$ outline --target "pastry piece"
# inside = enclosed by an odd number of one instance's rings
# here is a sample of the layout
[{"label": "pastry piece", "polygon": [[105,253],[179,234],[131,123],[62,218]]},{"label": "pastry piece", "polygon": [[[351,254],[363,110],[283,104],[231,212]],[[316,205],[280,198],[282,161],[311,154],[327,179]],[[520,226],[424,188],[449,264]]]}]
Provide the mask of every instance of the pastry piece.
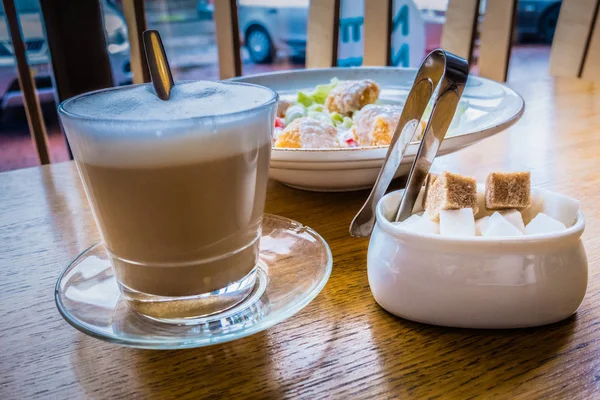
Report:
[{"label": "pastry piece", "polygon": [[477,211],[476,179],[446,171],[439,175],[429,190],[427,197],[426,210],[428,217],[435,221],[439,221],[439,216],[440,210],[455,210],[463,208],[470,208],[475,215]]},{"label": "pastry piece", "polygon": [[289,101],[285,100],[280,100],[278,104],[277,115],[277,117],[281,118],[285,118],[286,113],[287,109],[293,104]]},{"label": "pastry piece", "polygon": [[366,105],[375,103],[378,98],[380,90],[379,86],[373,80],[353,80],[349,81],[341,81],[332,89],[325,101],[325,108],[330,112],[337,112],[343,115],[348,115],[360,109]]},{"label": "pastry piece", "polygon": [[531,203],[531,195],[530,172],[515,172],[509,173],[495,172],[489,174],[486,181],[485,204],[488,210],[516,209],[521,210],[527,208]]},{"label": "pastry piece", "polygon": [[353,114],[354,125],[352,129],[357,140],[360,146],[370,146],[389,145],[396,129],[402,110],[402,106],[394,105],[378,105],[370,104]]},{"label": "pastry piece", "polygon": [[340,147],[337,135],[337,130],[336,128],[321,121],[308,117],[302,117],[294,120],[278,135],[274,145],[277,148],[325,148]]}]

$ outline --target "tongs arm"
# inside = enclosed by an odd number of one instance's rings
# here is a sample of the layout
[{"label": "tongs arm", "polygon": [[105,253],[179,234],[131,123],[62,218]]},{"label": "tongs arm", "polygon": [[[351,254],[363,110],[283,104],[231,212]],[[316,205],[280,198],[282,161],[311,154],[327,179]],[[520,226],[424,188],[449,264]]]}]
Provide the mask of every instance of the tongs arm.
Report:
[{"label": "tongs arm", "polygon": [[408,146],[413,139],[426,108],[439,84],[439,89],[433,104],[432,113],[427,124],[416,156],[409,174],[406,191],[396,213],[396,220],[403,220],[410,215],[417,197],[454,115],[467,80],[469,68],[468,61],[446,51],[438,49],[431,52],[422,63],[408,96],[385,159],[375,184],[367,200],[352,222],[349,233],[356,237],[365,237],[370,235],[375,223],[375,209],[378,202],[383,197],[402,161]]}]

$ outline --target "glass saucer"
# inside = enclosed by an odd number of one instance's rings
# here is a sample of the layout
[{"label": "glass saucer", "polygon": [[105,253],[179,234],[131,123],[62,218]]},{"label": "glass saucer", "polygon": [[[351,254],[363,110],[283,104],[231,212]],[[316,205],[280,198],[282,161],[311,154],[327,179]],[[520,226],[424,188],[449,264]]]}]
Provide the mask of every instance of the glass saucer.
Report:
[{"label": "glass saucer", "polygon": [[95,244],[80,254],[60,275],[55,290],[55,299],[59,312],[75,328],[95,338],[130,347],[153,349],[174,349],[206,346],[242,338],[266,329],[292,316],[314,299],[328,281],[332,268],[332,256],[328,245],[319,234],[295,221],[265,213],[260,244],[260,259],[255,287],[250,295],[241,303],[219,314],[212,315],[194,325],[175,325],[151,320],[130,309],[125,300],[121,296],[105,248],[101,243]]}]

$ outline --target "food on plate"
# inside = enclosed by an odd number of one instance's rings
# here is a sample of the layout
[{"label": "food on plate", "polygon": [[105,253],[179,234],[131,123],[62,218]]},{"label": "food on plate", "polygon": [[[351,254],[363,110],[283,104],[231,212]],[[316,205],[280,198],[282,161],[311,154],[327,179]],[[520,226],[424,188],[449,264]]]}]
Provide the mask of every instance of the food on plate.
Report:
[{"label": "food on plate", "polygon": [[[502,173],[497,171],[489,174],[485,186],[476,184],[475,179],[445,171],[434,179],[428,177],[422,190],[424,199],[424,212],[414,214],[405,220],[394,224],[401,228],[415,233],[438,234],[451,237],[471,237],[475,236],[492,237],[517,237],[529,235],[554,233],[563,231],[574,224],[577,220],[580,204],[578,200],[556,193],[549,193],[544,195],[531,193],[529,172]],[[474,210],[474,200],[483,197],[492,196],[492,206],[500,209],[488,209],[483,203],[484,210]],[[503,191],[498,192],[498,186],[510,185],[515,197],[510,199]],[[521,207],[525,204],[530,204],[525,208]]]},{"label": "food on plate", "polygon": [[320,148],[339,147],[338,132],[336,128],[322,121],[306,117],[301,117],[292,121],[278,136],[274,145],[277,148]]},{"label": "food on plate", "polygon": [[366,105],[375,103],[378,99],[380,90],[378,85],[372,80],[355,80],[350,81],[341,81],[331,89],[325,101],[325,107],[330,112],[336,112],[343,115],[350,116],[354,112],[361,109]]},{"label": "food on plate", "polygon": [[277,115],[278,118],[284,118],[287,110],[292,104],[292,102],[285,100],[280,100],[278,104]]},{"label": "food on plate", "polygon": [[357,141],[360,146],[370,146],[389,145],[393,136],[402,111],[402,106],[396,105],[380,105],[370,104],[354,113],[354,123],[352,130]]},{"label": "food on plate", "polygon": [[[378,84],[371,80],[349,80],[343,81],[333,78],[329,83],[317,85],[312,91],[298,91],[294,101],[283,99],[279,101],[273,140],[275,148],[284,148],[291,144],[300,146],[290,148],[313,148],[318,143],[320,147],[331,148],[386,146],[390,144],[403,109],[403,104],[378,104],[380,91]],[[310,130],[310,135],[324,134],[323,140],[312,139],[307,141],[300,140],[303,134],[298,130],[298,139],[290,140],[293,131],[304,127]],[[431,112],[429,105],[416,133],[414,139],[421,139],[428,116]],[[459,102],[458,113],[464,113],[468,107]],[[302,123],[293,125],[291,130],[287,129],[296,119],[303,119]],[[336,133],[337,140],[331,140],[333,129]],[[283,139],[279,139],[279,135],[285,135]]]}]

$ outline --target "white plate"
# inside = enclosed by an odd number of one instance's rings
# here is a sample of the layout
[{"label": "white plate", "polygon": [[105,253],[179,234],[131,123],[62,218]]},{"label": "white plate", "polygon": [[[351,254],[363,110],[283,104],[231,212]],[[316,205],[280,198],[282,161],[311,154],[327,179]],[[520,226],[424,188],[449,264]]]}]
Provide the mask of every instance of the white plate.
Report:
[{"label": "white plate", "polygon": [[[317,191],[347,191],[368,188],[373,185],[385,158],[387,151],[386,147],[373,147],[325,149],[273,149],[269,177],[287,185],[301,189]],[[499,83],[475,76],[470,76],[461,101],[468,101],[468,107],[456,127],[449,131],[437,155],[449,154],[502,131],[518,121],[524,110],[524,102],[520,95],[511,89]],[[266,86],[278,92],[283,99],[295,96],[298,90],[312,90],[316,85],[326,83],[335,77],[344,80],[371,79],[377,82],[381,88],[380,100],[389,103],[403,103],[410,89],[417,69],[407,69],[387,67],[359,67],[357,68],[339,68],[296,70],[240,77],[233,80]],[[410,144],[397,176],[408,173],[419,144],[415,142]]]}]

